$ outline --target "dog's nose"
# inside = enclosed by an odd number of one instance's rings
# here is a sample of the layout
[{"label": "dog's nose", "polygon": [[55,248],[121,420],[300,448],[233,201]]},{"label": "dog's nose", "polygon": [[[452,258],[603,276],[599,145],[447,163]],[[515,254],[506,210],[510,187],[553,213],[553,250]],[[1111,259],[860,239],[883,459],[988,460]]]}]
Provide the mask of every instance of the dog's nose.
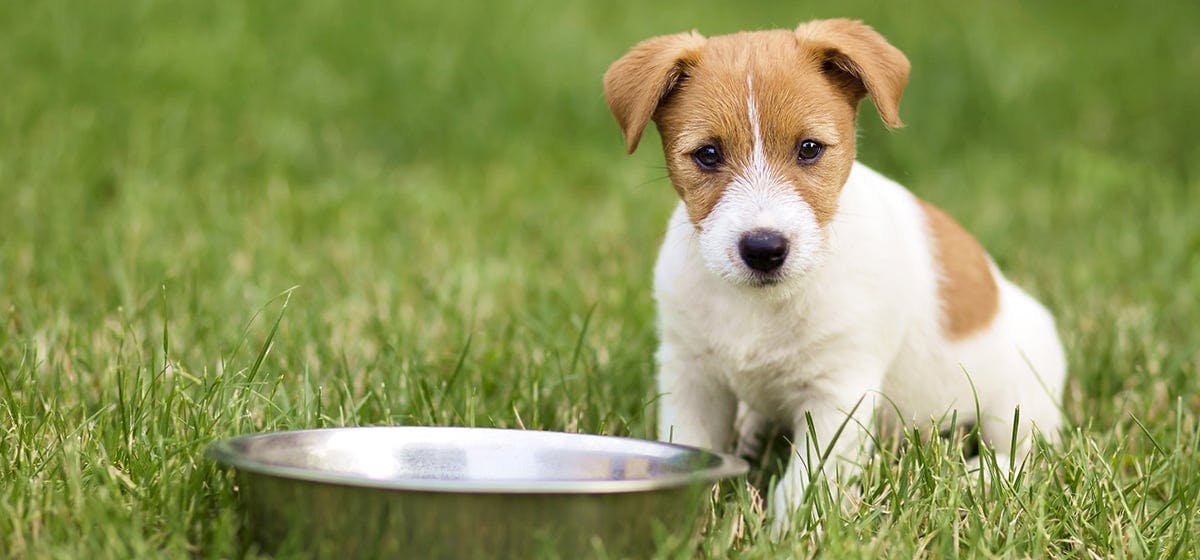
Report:
[{"label": "dog's nose", "polygon": [[785,261],[788,251],[788,244],[786,239],[779,233],[767,230],[759,230],[744,234],[739,243],[740,255],[747,266],[756,271],[764,273],[772,272],[779,268]]}]

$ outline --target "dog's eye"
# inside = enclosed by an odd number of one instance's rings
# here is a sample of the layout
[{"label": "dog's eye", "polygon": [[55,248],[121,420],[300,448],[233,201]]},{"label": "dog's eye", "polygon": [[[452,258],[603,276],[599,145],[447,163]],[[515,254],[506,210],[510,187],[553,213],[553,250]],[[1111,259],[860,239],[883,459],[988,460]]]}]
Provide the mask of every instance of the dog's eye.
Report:
[{"label": "dog's eye", "polygon": [[719,148],[713,145],[705,145],[693,152],[692,155],[693,159],[702,170],[709,171],[714,171],[723,162],[723,158]]},{"label": "dog's eye", "polygon": [[797,149],[797,160],[799,164],[804,165],[815,163],[822,154],[825,146],[819,142],[810,139],[806,139],[799,142]]}]

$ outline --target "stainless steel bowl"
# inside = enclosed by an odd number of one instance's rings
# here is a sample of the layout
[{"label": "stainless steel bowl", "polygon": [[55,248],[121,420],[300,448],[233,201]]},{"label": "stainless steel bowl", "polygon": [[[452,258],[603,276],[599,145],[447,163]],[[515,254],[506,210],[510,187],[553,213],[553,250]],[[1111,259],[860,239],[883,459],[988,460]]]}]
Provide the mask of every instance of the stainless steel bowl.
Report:
[{"label": "stainless steel bowl", "polygon": [[440,427],[376,427],[312,430],[251,435],[219,442],[209,447],[208,457],[237,469],[239,498],[249,535],[269,552],[297,551],[307,556],[347,558],[399,557],[418,558],[529,558],[545,556],[647,556],[665,543],[688,543],[707,504],[706,494],[718,480],[744,474],[748,467],[741,459],[683,446],[625,438],[537,431]]}]

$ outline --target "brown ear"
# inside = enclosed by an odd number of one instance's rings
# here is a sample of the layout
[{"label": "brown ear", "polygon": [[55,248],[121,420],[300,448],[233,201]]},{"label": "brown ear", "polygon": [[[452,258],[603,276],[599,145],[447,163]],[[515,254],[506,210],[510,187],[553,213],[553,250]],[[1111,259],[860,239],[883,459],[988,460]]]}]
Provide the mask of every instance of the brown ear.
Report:
[{"label": "brown ear", "polygon": [[604,77],[604,92],[611,111],[622,129],[628,154],[635,151],[643,131],[660,103],[684,75],[686,67],[696,61],[706,39],[697,32],[660,36],[643,41],[635,46],[625,55],[610,66]]},{"label": "brown ear", "polygon": [[853,103],[857,104],[866,94],[870,95],[882,120],[890,127],[902,126],[899,114],[899,103],[912,66],[905,55],[869,26],[859,21],[845,19],[813,20],[799,25],[795,31],[801,47],[815,51],[821,60],[823,70],[846,89]]}]

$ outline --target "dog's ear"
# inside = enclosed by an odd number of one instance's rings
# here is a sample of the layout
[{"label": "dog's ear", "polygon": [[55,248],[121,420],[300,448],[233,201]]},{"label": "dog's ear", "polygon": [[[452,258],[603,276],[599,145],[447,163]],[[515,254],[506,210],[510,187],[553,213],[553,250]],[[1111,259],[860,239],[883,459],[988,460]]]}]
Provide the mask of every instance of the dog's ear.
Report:
[{"label": "dog's ear", "polygon": [[905,55],[869,26],[859,21],[846,19],[814,20],[800,24],[795,32],[802,48],[812,50],[820,60],[822,71],[844,90],[855,106],[868,93],[884,123],[890,127],[900,127],[899,106],[904,87],[907,83],[911,66]]},{"label": "dog's ear", "polygon": [[694,31],[651,38],[636,45],[625,55],[610,66],[604,77],[604,93],[611,111],[622,129],[628,153],[633,153],[636,149],[643,131],[660,103],[678,84],[685,75],[688,66],[695,63],[706,38],[698,33]]}]

